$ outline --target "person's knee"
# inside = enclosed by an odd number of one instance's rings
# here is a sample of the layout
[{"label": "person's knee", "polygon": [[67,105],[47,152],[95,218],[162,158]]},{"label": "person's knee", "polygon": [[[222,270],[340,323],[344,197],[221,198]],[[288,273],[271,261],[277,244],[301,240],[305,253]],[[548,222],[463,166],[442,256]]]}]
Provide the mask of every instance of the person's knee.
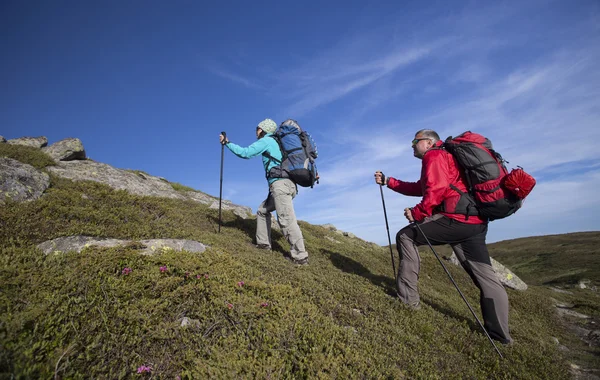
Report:
[{"label": "person's knee", "polygon": [[262,217],[264,217],[270,214],[270,213],[266,211],[266,209],[259,208],[257,211],[256,215]]},{"label": "person's knee", "polygon": [[411,242],[413,239],[409,236],[408,231],[404,228],[405,229],[401,229],[396,235],[396,239],[397,245],[399,245],[404,242]]}]

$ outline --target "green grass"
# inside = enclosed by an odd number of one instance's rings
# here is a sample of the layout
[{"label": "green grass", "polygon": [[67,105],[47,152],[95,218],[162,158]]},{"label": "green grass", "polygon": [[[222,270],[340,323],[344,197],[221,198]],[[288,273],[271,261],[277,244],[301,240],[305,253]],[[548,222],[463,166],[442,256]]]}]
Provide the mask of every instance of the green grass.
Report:
[{"label": "green grass", "polygon": [[37,148],[25,146],[9,144],[7,143],[0,143],[0,157],[8,157],[33,166],[38,169],[41,169],[47,166],[51,166],[56,164],[53,159],[41,150]]},{"label": "green grass", "polygon": [[499,261],[508,266],[528,284],[540,285],[544,284],[549,285],[572,286],[585,279],[591,281],[590,286],[600,286],[600,232],[581,232],[577,233],[533,237],[500,242],[489,245],[490,254]]},{"label": "green grass", "polygon": [[[294,267],[281,256],[288,246],[282,234],[273,231],[274,252],[257,251],[252,244],[256,221],[241,219],[228,211],[223,213],[224,228],[218,234],[218,211],[197,203],[161,198],[135,196],[94,182],[75,182],[51,176],[51,186],[44,198],[24,203],[10,202],[0,208],[0,377],[31,378],[132,378],[141,365],[152,366],[152,377],[169,378],[402,378],[491,378],[506,379],[569,378],[568,363],[550,338],[569,339],[557,321],[549,302],[547,289],[533,286],[526,292],[508,291],[511,304],[510,323],[516,343],[511,347],[499,347],[506,359],[500,360],[432,254],[423,248],[420,287],[424,308],[417,312],[403,308],[393,295],[389,249],[347,237],[301,221],[311,264],[306,267]],[[47,239],[78,234],[125,239],[180,238],[197,240],[210,246],[205,253],[169,252],[147,257],[137,254],[134,246],[105,249],[90,247],[79,253],[44,255],[34,246]],[[461,268],[448,268],[478,314],[478,291]],[[183,316],[194,321],[188,327],[180,327]],[[121,273],[125,266],[133,270],[128,274]],[[597,308],[596,302],[581,307]],[[342,243],[329,241],[327,235]]]},{"label": "green grass", "polygon": [[174,190],[181,192],[193,191],[197,191],[196,190],[190,187],[183,185],[179,183],[174,182],[170,182],[170,183]]}]

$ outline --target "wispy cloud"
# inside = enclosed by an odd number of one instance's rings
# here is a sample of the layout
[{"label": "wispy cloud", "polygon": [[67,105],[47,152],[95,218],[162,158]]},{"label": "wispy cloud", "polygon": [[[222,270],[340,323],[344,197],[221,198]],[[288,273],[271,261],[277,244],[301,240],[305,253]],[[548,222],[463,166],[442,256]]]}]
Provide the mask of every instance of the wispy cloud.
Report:
[{"label": "wispy cloud", "polygon": [[235,73],[230,72],[224,69],[211,65],[206,65],[206,69],[213,74],[228,80],[235,83],[243,85],[244,87],[261,90],[265,90],[266,87],[248,78]]}]

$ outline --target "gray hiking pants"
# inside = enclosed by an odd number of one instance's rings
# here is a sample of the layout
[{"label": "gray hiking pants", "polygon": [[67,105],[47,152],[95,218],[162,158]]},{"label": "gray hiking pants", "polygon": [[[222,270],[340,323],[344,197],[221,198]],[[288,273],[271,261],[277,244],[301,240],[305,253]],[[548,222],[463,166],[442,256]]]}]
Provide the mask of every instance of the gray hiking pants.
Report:
[{"label": "gray hiking pants", "polygon": [[262,245],[271,246],[271,212],[276,211],[279,224],[283,233],[290,245],[291,258],[299,260],[309,257],[305,249],[303,236],[296,219],[295,213],[292,201],[297,193],[296,185],[290,179],[279,179],[271,184],[269,188],[270,192],[266,200],[262,202],[257,211],[257,221],[256,240],[258,245]]},{"label": "gray hiking pants", "polygon": [[[427,218],[419,224],[423,232],[433,245],[450,244],[462,265],[480,291],[480,304],[484,321],[484,326],[491,337],[504,343],[508,343],[512,340],[509,333],[508,320],[509,305],[507,293],[494,272],[485,241],[487,230],[487,224],[468,224],[459,222],[439,214]],[[402,302],[409,304],[413,304],[419,301],[419,297],[417,285],[420,267],[420,259],[417,247],[427,244],[423,236],[415,226],[410,225],[397,232],[396,241],[401,260],[397,280],[398,295]]]}]

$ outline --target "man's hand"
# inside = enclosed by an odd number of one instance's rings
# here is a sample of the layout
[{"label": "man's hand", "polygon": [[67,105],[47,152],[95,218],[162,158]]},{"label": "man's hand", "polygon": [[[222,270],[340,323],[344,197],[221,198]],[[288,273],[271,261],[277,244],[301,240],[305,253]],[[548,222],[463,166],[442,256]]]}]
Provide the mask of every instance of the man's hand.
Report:
[{"label": "man's hand", "polygon": [[380,185],[387,185],[387,184],[389,180],[381,171],[376,171],[374,175],[375,179],[375,182]]},{"label": "man's hand", "polygon": [[410,208],[405,208],[404,210],[404,214],[408,221],[412,223],[414,220],[412,213],[412,209]]},{"label": "man's hand", "polygon": [[220,143],[223,145],[227,144],[229,141],[227,137],[222,134],[221,133],[219,137],[220,139]]}]

